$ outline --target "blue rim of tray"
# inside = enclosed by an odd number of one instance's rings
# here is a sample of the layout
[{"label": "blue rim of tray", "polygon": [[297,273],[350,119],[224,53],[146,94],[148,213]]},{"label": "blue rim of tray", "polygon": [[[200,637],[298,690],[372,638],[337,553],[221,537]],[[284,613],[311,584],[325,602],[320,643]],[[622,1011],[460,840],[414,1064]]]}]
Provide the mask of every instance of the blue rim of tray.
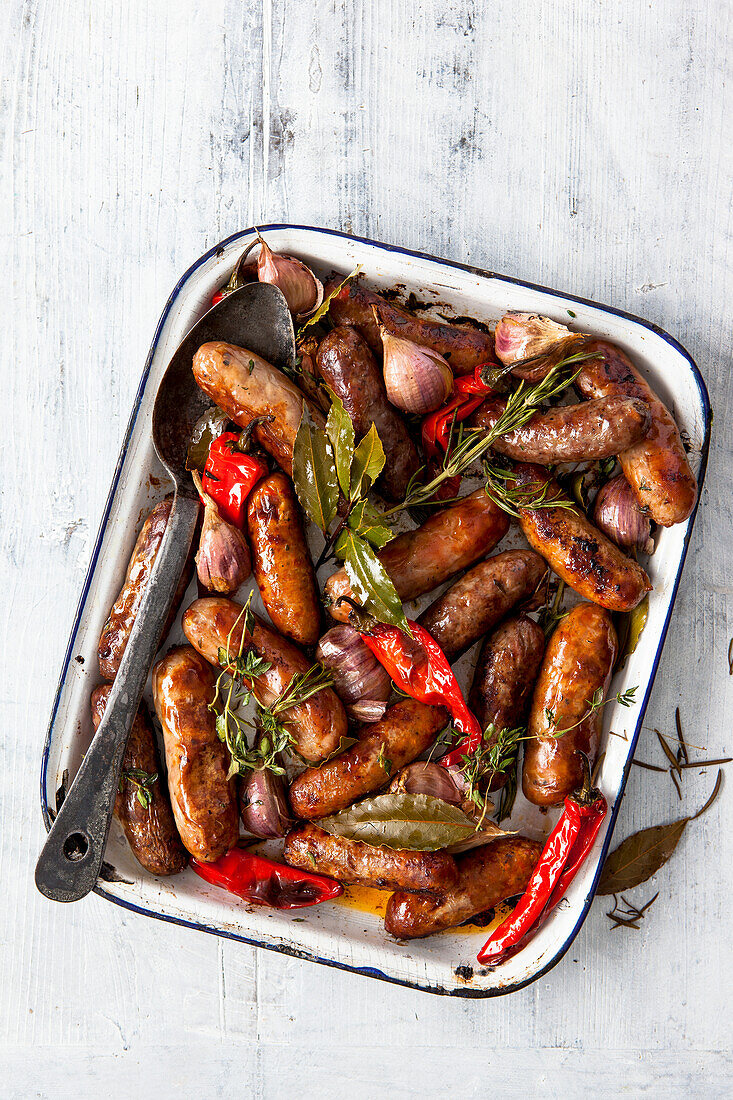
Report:
[{"label": "blue rim of tray", "polygon": [[[672,615],[702,492],[709,454],[712,414],[708,391],[698,367],[684,347],[661,327],[620,309],[530,282],[416,251],[329,229],[285,223],[259,225],[260,233],[280,230],[303,231],[354,241],[387,252],[437,263],[461,271],[561,297],[565,300],[598,309],[641,326],[663,339],[687,360],[699,394],[704,427],[698,475],[698,496],[684,540],[670,601],[646,690],[639,712],[620,786],[611,810],[609,825],[595,876],[576,923],[563,944],[548,963],[528,978],[493,989],[447,988],[392,977],[375,968],[355,966],[324,958],[296,947],[268,943],[212,926],[144,908],[107,892],[103,886],[96,885],[94,893],[133,912],[282,954],[435,994],[472,999],[501,996],[520,990],[545,975],[559,963],[580,931],[590,909],[612,837],[645,713],[656,676]],[[191,265],[178,282],[168,299],[157,326],[137,391],[78,605],[55,696],[42,756],[40,782],[41,809],[47,832],[52,824],[46,796],[48,763],[53,731],[62,692],[68,672],[85,603],[95,570],[113,502],[162,329],[178,296],[189,279],[200,267],[239,239],[251,236],[256,230],[252,227],[231,235],[208,250]]]}]

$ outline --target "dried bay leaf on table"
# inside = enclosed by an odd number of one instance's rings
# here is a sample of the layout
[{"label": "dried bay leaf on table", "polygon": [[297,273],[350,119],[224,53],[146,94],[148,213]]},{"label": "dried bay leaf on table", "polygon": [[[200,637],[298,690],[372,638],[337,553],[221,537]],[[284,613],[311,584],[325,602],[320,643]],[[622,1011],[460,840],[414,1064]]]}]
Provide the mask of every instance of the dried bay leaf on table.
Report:
[{"label": "dried bay leaf on table", "polygon": [[627,838],[607,857],[596,893],[600,896],[623,892],[643,883],[660,869],[673,854],[690,818],[685,817],[666,825],[655,826],[640,831]]},{"label": "dried bay leaf on table", "polygon": [[714,788],[709,798],[696,814],[687,816],[667,824],[644,829],[628,837],[607,857],[596,894],[601,895],[617,894],[631,889],[643,883],[658,871],[672,856],[689,822],[695,820],[706,812],[716,799],[722,785],[722,771],[719,770]]}]

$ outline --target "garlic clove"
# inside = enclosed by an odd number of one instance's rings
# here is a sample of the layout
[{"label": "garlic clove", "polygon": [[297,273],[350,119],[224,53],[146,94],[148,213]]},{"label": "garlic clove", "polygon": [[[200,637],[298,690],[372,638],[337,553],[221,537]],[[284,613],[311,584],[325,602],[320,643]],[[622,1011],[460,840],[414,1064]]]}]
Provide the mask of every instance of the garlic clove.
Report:
[{"label": "garlic clove", "polygon": [[352,718],[364,722],[375,722],[383,717],[392,688],[391,678],[366,645],[357,631],[344,623],[331,628],[319,641],[315,654],[316,658],[331,674],[334,689],[346,706],[347,711]]},{"label": "garlic clove", "polygon": [[203,491],[200,476],[196,470],[192,475],[205,509],[198,550],[195,558],[198,579],[207,591],[228,595],[234,594],[251,574],[251,559],[249,547],[242,531],[222,519],[216,504],[211,497]]},{"label": "garlic clove", "polygon": [[630,485],[622,473],[604,484],[597,494],[593,509],[593,521],[598,528],[620,547],[627,550],[636,549],[649,553],[654,551],[654,543],[651,537],[651,524],[648,516],[639,504]]},{"label": "garlic clove", "polygon": [[246,830],[256,836],[265,839],[282,837],[288,832],[292,824],[292,818],[286,792],[285,777],[267,769],[253,770],[240,787],[240,811],[243,824]]},{"label": "garlic clove", "polygon": [[504,365],[513,365],[530,358],[534,358],[545,353],[561,341],[581,335],[572,332],[567,327],[541,315],[511,311],[506,313],[497,325],[494,334],[496,355]]},{"label": "garlic clove", "polygon": [[447,768],[438,763],[427,761],[415,761],[401,769],[389,787],[390,792],[395,793],[426,794],[460,807],[467,816],[477,820],[484,816],[486,811],[478,807],[468,797],[468,784],[459,767]]},{"label": "garlic clove", "polygon": [[391,404],[407,412],[419,415],[426,414],[442,406],[453,391],[453,375],[447,360],[440,354],[403,337],[392,334],[382,325],[377,308],[373,307],[374,316],[379,327],[383,349],[383,369],[386,392]]},{"label": "garlic clove", "polygon": [[300,319],[314,312],[323,302],[323,285],[305,264],[293,257],[273,252],[264,240],[260,237],[260,251],[257,262],[257,269],[259,281],[277,286],[285,297],[290,311]]}]

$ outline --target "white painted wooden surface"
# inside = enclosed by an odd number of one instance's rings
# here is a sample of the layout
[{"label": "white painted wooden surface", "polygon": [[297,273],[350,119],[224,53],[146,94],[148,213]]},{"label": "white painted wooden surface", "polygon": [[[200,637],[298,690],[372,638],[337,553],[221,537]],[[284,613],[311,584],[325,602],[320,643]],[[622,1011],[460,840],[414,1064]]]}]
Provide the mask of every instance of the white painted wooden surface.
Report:
[{"label": "white painted wooden surface", "polygon": [[[676,0],[548,3],[468,0],[334,0],[312,5],[294,0],[127,0],[5,0],[1,12],[3,165],[0,222],[10,309],[0,349],[4,402],[1,556],[0,929],[0,1095],[9,1097],[188,1096],[319,1097],[542,1095],[722,1096],[730,1094],[731,790],[708,816],[691,826],[671,864],[635,897],[661,895],[642,932],[611,931],[600,900],[566,959],[546,979],[507,999],[473,1003],[433,998],[136,917],[93,897],[71,908],[56,907],[36,894],[31,875],[43,834],[37,795],[38,760],[67,634],[144,357],[161,307],[180,274],[204,249],[238,227],[279,220],[327,225],[492,268],[620,306],[662,324],[692,352],[707,379],[715,407],[713,455],[683,585],[647,721],[670,731],[678,703],[690,738],[717,756],[731,752],[731,687],[726,654],[733,627],[731,604],[731,170],[728,5]],[[679,815],[681,806],[667,778],[634,768],[617,835]],[[713,770],[687,777],[683,808],[696,809],[713,785]],[[659,762],[652,733],[638,755]]]}]

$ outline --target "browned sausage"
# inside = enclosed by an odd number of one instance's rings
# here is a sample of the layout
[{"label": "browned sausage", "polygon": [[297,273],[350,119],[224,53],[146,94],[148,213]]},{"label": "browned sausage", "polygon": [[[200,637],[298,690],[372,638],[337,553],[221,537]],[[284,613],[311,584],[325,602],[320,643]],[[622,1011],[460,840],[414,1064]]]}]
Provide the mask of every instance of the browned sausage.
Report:
[{"label": "browned sausage", "polygon": [[542,851],[542,845],[524,836],[501,838],[458,857],[458,884],[442,896],[434,897],[401,892],[395,893],[388,901],[385,914],[385,930],[396,938],[405,939],[426,936],[458,925],[481,913],[493,908],[508,898],[524,892]]},{"label": "browned sausage", "polygon": [[265,608],[278,631],[301,645],[315,645],[319,637],[320,607],[311,558],[306,542],[300,510],[291,482],[284,474],[277,472],[263,479],[254,489],[249,497],[247,517],[254,574]]},{"label": "browned sausage", "polygon": [[237,843],[239,818],[234,781],[227,779],[229,756],[216,731],[216,715],[208,708],[215,694],[215,675],[210,665],[188,645],[172,649],[154,666],[152,677],[155,708],[163,730],[170,798],[178,831],[185,847],[194,857],[204,862],[214,862]]},{"label": "browned sausage", "polygon": [[381,721],[363,727],[357,743],[320,767],[307,769],[294,780],[290,789],[290,803],[295,814],[300,818],[315,819],[337,812],[367,794],[384,786],[399,769],[416,758],[429,747],[448,720],[448,713],[441,707],[433,707],[411,700],[405,700],[390,707]]},{"label": "browned sausage", "polygon": [[[113,681],[118,671],[158,553],[169,518],[173,501],[172,497],[167,497],[153,508],[144,522],[131,556],[123,586],[111,610],[100,637],[98,652],[100,674],[106,681]],[[190,559],[183,571],[167,621],[161,633],[161,639],[168,633],[191,578],[196,539],[192,543]]]},{"label": "browned sausage", "polygon": [[[628,611],[634,608],[652,587],[647,575],[638,563],[627,557],[575,507],[545,507],[530,509],[519,506],[519,522],[530,545],[547,560],[554,571],[581,596],[613,611]],[[547,470],[537,465],[521,464],[515,467],[514,478],[517,488],[533,492],[547,485],[546,499],[565,498]]]},{"label": "browned sausage", "polygon": [[[498,731],[515,729],[521,725],[526,713],[534,684],[540,669],[545,646],[545,636],[538,624],[524,615],[506,620],[484,640],[476,666],[469,696],[470,706],[484,730],[491,724]],[[487,781],[487,790],[499,790],[508,780],[508,772],[493,774]],[[496,736],[488,742],[494,744]]]},{"label": "browned sausage", "polygon": [[[378,308],[383,326],[390,332],[437,351],[447,359],[455,375],[471,373],[478,364],[495,360],[492,337],[478,328],[460,326],[417,317],[408,311],[388,302],[379,294],[368,289],[361,282],[354,282],[330,304],[329,313],[336,324],[356,327],[375,353],[381,353],[382,345],[378,327],[372,311],[373,305]],[[341,280],[340,276],[327,282],[325,290],[328,294]]]},{"label": "browned sausage", "polygon": [[593,398],[615,395],[639,398],[650,407],[652,422],[646,437],[617,454],[623,471],[639,502],[655,522],[665,527],[684,521],[692,513],[697,495],[696,479],[690,468],[679,431],[671,414],[624,353],[612,344],[600,340],[589,343],[585,350],[589,353],[600,353],[602,358],[585,362],[574,384],[583,396]]},{"label": "browned sausage", "polygon": [[[141,865],[150,873],[163,876],[179,873],[187,864],[187,855],[176,829],[152,727],[145,705],[141,704],[133,723],[123,759],[120,787],[116,797],[114,813],[122,826],[133,854]],[[95,731],[100,724],[112,686],[100,685],[91,695],[92,720]],[[138,796],[143,780],[143,802]],[[158,776],[155,780],[145,782],[145,777]]]},{"label": "browned sausage", "polygon": [[[616,455],[644,437],[651,425],[651,411],[642,399],[614,396],[572,405],[552,408],[545,412],[538,412],[523,426],[499,437],[491,446],[494,451],[518,460],[548,465],[559,463],[601,459]],[[471,419],[471,427],[492,429],[506,408],[506,400],[500,397],[491,397],[480,406]]]},{"label": "browned sausage", "polygon": [[446,591],[421,614],[418,621],[427,629],[449,658],[456,657],[504,617],[514,605],[529,598],[536,589],[546,571],[546,564],[539,555],[527,550],[515,550],[504,552],[476,565]]},{"label": "browned sausage", "polygon": [[[509,521],[505,513],[481,489],[432,516],[419,528],[396,537],[377,555],[391,579],[401,600],[412,600],[438,586],[488,553],[508,531]],[[345,569],[340,569],[329,578],[325,586],[329,612],[335,620],[348,621],[349,604],[337,602],[345,596],[355,599]]]},{"label": "browned sausage", "polygon": [[594,604],[584,603],[574,607],[559,624],[550,638],[533,697],[528,726],[529,740],[525,742],[523,768],[523,792],[529,801],[538,806],[556,806],[581,783],[583,772],[578,750],[584,752],[594,763],[602,721],[602,710],[589,713],[595,692],[600,688],[605,695],[611,677],[617,650],[617,638],[610,614]]},{"label": "browned sausage", "polygon": [[[211,597],[197,600],[183,613],[182,626],[187,639],[211,664],[218,665],[219,650],[228,650],[230,657],[251,648],[271,666],[246,684],[250,685],[257,700],[264,706],[270,706],[282,694],[295,675],[302,675],[312,667],[311,663],[295,645],[269,628],[255,615],[251,615],[252,631],[243,638],[243,618],[241,606],[227,599]],[[290,733],[297,751],[307,759],[313,761],[321,760],[336,750],[347,731],[347,719],[343,705],[332,689],[326,687],[302,703],[283,712],[283,723]]]},{"label": "browned sausage", "polygon": [[[254,353],[234,345],[221,342],[211,342],[200,346],[193,359],[193,373],[198,386],[243,429],[256,417],[273,417],[270,421],[259,423],[254,430],[254,434],[260,444],[269,452],[288,475],[292,475],[293,448],[305,405],[307,401],[299,389],[282,372]],[[321,427],[324,423],[323,413],[314,405],[310,407],[314,421]]]},{"label": "browned sausage", "polygon": [[296,825],[285,839],[284,856],[287,863],[304,870],[313,871],[335,878],[345,883],[355,883],[383,890],[427,891],[442,892],[454,886],[459,876],[454,858],[445,851],[427,852],[396,849],[373,845],[333,835],[313,824],[304,822]]},{"label": "browned sausage", "polygon": [[322,379],[340,399],[353,424],[357,440],[366,434],[373,423],[377,429],[385,454],[386,460],[379,483],[386,496],[396,500],[404,499],[409,482],[420,466],[417,449],[400,414],[388,401],[381,370],[368,345],[356,329],[344,325],[333,329],[319,344],[317,359],[317,369]]}]

